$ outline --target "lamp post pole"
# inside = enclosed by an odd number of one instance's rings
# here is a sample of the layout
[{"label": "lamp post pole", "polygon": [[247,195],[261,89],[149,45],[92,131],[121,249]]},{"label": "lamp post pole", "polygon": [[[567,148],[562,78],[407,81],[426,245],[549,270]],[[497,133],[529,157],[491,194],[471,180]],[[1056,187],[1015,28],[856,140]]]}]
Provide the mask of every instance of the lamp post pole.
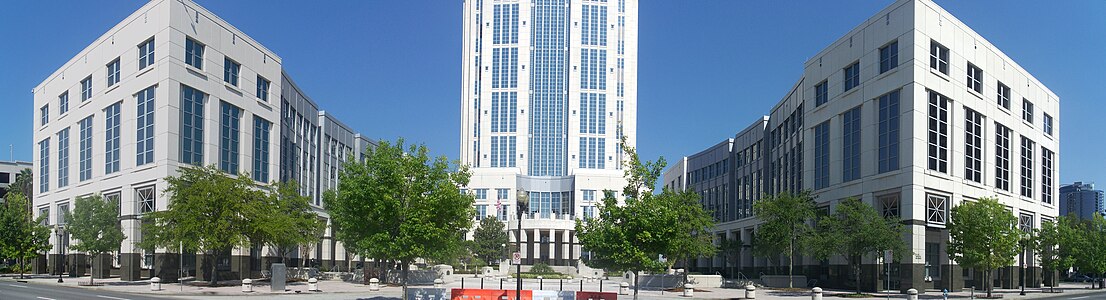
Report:
[{"label": "lamp post pole", "polygon": [[1028,240],[1023,240],[1021,244],[1022,250],[1020,262],[1021,266],[1021,284],[1020,290],[1021,288],[1020,294],[1022,297],[1026,295],[1025,291],[1026,279],[1026,268],[1025,263],[1027,251],[1027,246]]},{"label": "lamp post pole", "polygon": [[58,273],[58,283],[63,283],[62,275],[63,271],[62,267],[62,263],[64,255],[62,247],[63,247],[62,239],[63,237],[62,227],[58,224],[55,224],[55,232],[57,236],[58,255],[55,264],[55,269]]},{"label": "lamp post pole", "polygon": [[[518,189],[517,196],[517,221],[516,219],[517,231],[516,243],[518,246],[518,251],[521,252],[521,246],[522,228],[521,224],[523,217],[523,213],[528,205],[528,193],[522,189]],[[516,300],[521,299],[522,282],[521,273],[521,262],[520,260],[516,267],[517,276],[516,287]]]}]

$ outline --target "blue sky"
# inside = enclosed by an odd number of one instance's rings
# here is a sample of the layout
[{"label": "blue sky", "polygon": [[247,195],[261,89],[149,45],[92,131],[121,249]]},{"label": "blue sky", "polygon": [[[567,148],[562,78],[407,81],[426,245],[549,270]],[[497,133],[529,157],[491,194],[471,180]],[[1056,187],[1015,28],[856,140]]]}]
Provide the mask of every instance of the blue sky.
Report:
[{"label": "blue sky", "polygon": [[[428,145],[433,154],[456,158],[459,148],[461,0],[359,1],[197,1],[283,57],[285,69],[310,96],[349,125],[371,137],[381,139],[403,138]],[[674,1],[646,0],[639,4],[639,149],[644,158],[685,156],[727,138],[770,109],[800,77],[802,62],[893,1]],[[1101,153],[1106,135],[1105,105],[1106,97],[1106,1],[942,1],[936,1],[987,39],[1060,96],[1061,182],[1106,180],[1106,160]],[[33,87],[99,36],[146,2],[142,1],[12,1],[0,14],[0,112],[0,146],[5,150],[11,143],[16,160],[32,159]],[[7,151],[0,151],[0,161],[9,159]]]}]

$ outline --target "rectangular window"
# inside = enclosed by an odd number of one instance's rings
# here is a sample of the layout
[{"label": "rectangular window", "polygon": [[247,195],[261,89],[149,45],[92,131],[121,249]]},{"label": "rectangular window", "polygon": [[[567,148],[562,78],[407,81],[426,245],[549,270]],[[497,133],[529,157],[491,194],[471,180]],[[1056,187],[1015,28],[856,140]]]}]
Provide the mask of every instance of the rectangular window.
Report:
[{"label": "rectangular window", "polygon": [[110,174],[119,171],[120,165],[119,161],[120,143],[120,110],[122,102],[117,102],[104,109],[105,119],[105,174]]},{"label": "rectangular window", "polygon": [[153,162],[154,138],[154,123],[155,99],[156,85],[136,93],[137,112],[136,119],[136,166]]},{"label": "rectangular window", "polygon": [[181,89],[180,144],[181,162],[186,164],[203,165],[204,108],[206,95],[202,92],[185,85],[181,85]]},{"label": "rectangular window", "polygon": [[92,138],[93,134],[92,130],[93,120],[93,116],[89,116],[79,122],[80,130],[80,150],[79,165],[80,169],[79,174],[79,180],[83,182],[90,179],[92,174]]},{"label": "rectangular window", "polygon": [[1011,92],[1010,88],[1001,82],[997,82],[997,104],[1002,107],[1008,110],[1010,109],[1010,104]]},{"label": "rectangular window", "polygon": [[185,57],[185,63],[191,66],[202,70],[203,68],[204,45],[196,41],[191,38],[186,38],[186,42],[185,46],[186,50]]},{"label": "rectangular window", "polygon": [[1047,113],[1043,113],[1043,130],[1047,135],[1051,136],[1053,133],[1053,120],[1052,116]]},{"label": "rectangular window", "polygon": [[500,205],[499,208],[498,214],[500,222],[501,221],[507,221],[509,217],[510,213],[511,215],[510,205]]},{"label": "rectangular window", "polygon": [[487,217],[487,206],[489,205],[476,205],[476,210],[475,219],[479,221],[480,220],[482,220],[486,215]]},{"label": "rectangular window", "polygon": [[884,73],[898,66],[898,57],[897,40],[879,49],[880,55],[880,74]]},{"label": "rectangular window", "polygon": [[941,44],[931,40],[931,49],[930,64],[931,68],[937,70],[941,73],[948,75],[949,73],[948,67],[949,63],[949,49]]},{"label": "rectangular window", "polygon": [[948,161],[948,112],[949,100],[944,96],[933,91],[929,91],[928,120],[928,169],[944,173],[947,173]]},{"label": "rectangular window", "polygon": [[596,190],[582,190],[582,195],[583,201],[594,201],[595,199],[596,194]]},{"label": "rectangular window", "polygon": [[927,223],[940,225],[944,225],[947,219],[948,203],[948,197],[943,195],[927,194],[926,209],[926,219]]},{"label": "rectangular window", "polygon": [[257,79],[257,86],[256,97],[261,100],[267,102],[269,97],[269,91],[271,82],[258,74]]},{"label": "rectangular window", "polygon": [[1034,179],[1034,152],[1035,142],[1022,135],[1021,140],[1021,196],[1026,197],[1033,197]]},{"label": "rectangular window", "polygon": [[815,189],[826,188],[829,184],[829,121],[824,122],[815,126],[814,139],[815,137]]},{"label": "rectangular window", "polygon": [[35,174],[39,177],[40,189],[40,193],[44,193],[49,191],[49,177],[50,142],[50,138],[47,138],[39,142],[40,152],[40,159],[39,164],[40,170],[39,174]]},{"label": "rectangular window", "polygon": [[822,82],[815,85],[816,107],[824,104],[828,102],[828,91],[827,80],[823,80]]},{"label": "rectangular window", "polygon": [[156,194],[154,186],[150,186],[146,187],[136,188],[136,201],[139,205],[138,209],[140,213],[145,213],[152,212],[156,211]]},{"label": "rectangular window", "polygon": [[49,106],[48,104],[43,106],[40,109],[40,126],[44,126],[48,124],[49,120]]},{"label": "rectangular window", "polygon": [[107,86],[109,87],[114,85],[120,81],[120,69],[119,71],[120,64],[119,57],[114,60],[106,65],[107,73]]},{"label": "rectangular window", "polygon": [[881,207],[882,217],[888,218],[899,219],[901,215],[901,210],[900,212],[901,204],[901,198],[899,193],[896,193],[879,196],[876,198]]},{"label": "rectangular window", "polygon": [[69,109],[69,95],[67,90],[60,95],[59,96],[59,115],[62,114],[66,113]]},{"label": "rectangular window", "polygon": [[232,174],[238,174],[239,168],[239,144],[241,109],[226,102],[220,102],[221,111],[220,150],[220,169],[225,172]]},{"label": "rectangular window", "polygon": [[139,70],[143,69],[154,64],[155,54],[154,37],[149,39],[138,46],[139,59],[138,57]]},{"label": "rectangular window", "polygon": [[983,147],[983,124],[984,118],[982,114],[966,107],[965,108],[965,170],[964,175],[966,179],[976,182],[982,182],[982,163],[983,155],[982,151]]},{"label": "rectangular window", "polygon": [[982,89],[983,73],[981,69],[975,65],[969,62],[967,65],[967,80],[966,78],[967,87],[979,93],[982,93]]},{"label": "rectangular window", "polygon": [[995,125],[995,155],[996,159],[995,166],[995,187],[1003,190],[1010,191],[1010,148],[1011,130],[1003,125],[996,122]]},{"label": "rectangular window", "polygon": [[476,200],[485,200],[487,199],[487,195],[488,189],[474,189],[474,195]]},{"label": "rectangular window", "polygon": [[878,101],[879,109],[878,115],[879,119],[878,128],[879,132],[878,137],[879,146],[878,150],[879,168],[879,173],[887,172],[899,169],[899,159],[900,109],[900,89],[879,97]]},{"label": "rectangular window", "polygon": [[[57,210],[57,224],[64,225],[68,223],[66,217],[69,213],[69,203],[62,203],[57,205],[58,209]],[[67,240],[65,244],[69,244]],[[68,240],[68,238],[65,239]]]},{"label": "rectangular window", "polygon": [[270,136],[272,123],[255,115],[254,117],[253,140],[253,170],[252,174],[254,181],[269,183],[269,176]]},{"label": "rectangular window", "polygon": [[69,127],[65,128],[57,133],[58,141],[58,188],[68,186],[68,176],[69,154]]},{"label": "rectangular window", "polygon": [[82,92],[81,95],[82,102],[87,100],[91,98],[93,92],[92,79],[91,75],[81,81]]},{"label": "rectangular window", "polygon": [[842,181],[845,182],[861,178],[860,177],[861,151],[861,107],[858,106],[843,113],[842,128],[843,139],[842,142]]},{"label": "rectangular window", "polygon": [[50,225],[50,209],[47,205],[47,207],[43,207],[39,208],[39,217],[43,217],[42,220],[42,225]]},{"label": "rectangular window", "polygon": [[1048,204],[1053,204],[1053,185],[1054,187],[1053,178],[1054,166],[1053,164],[1054,154],[1051,150],[1041,147],[1042,157],[1041,169],[1042,183],[1042,197],[1041,201]]},{"label": "rectangular window", "polygon": [[1033,124],[1034,120],[1034,107],[1033,103],[1023,98],[1023,120],[1031,124]]},{"label": "rectangular window", "polygon": [[225,57],[224,62],[224,81],[229,84],[233,86],[238,86],[238,81],[240,68],[240,64],[232,60],[228,57]]},{"label": "rectangular window", "polygon": [[859,68],[859,61],[848,66],[843,70],[844,78],[844,91],[848,91],[853,88],[858,86],[860,81],[859,76],[860,69]]}]

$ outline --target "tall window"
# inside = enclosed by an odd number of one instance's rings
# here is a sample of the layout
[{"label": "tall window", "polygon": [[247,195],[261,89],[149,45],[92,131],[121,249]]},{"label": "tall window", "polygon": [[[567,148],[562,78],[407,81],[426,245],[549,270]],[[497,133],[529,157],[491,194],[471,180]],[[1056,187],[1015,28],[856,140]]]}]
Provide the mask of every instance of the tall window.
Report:
[{"label": "tall window", "polygon": [[48,124],[49,120],[49,106],[48,104],[41,107],[40,108],[40,126],[44,126]]},{"label": "tall window", "polygon": [[859,65],[859,61],[848,66],[843,70],[844,78],[844,90],[842,91],[847,91],[859,85],[859,71],[860,73]]},{"label": "tall window", "polygon": [[948,159],[948,112],[949,100],[944,96],[933,91],[929,91],[928,120],[928,169],[938,171],[943,173],[947,173]]},{"label": "tall window", "polygon": [[154,138],[154,124],[155,98],[156,86],[152,86],[136,94],[137,111],[136,120],[136,166],[153,162]]},{"label": "tall window", "polygon": [[109,87],[114,85],[120,81],[120,72],[119,68],[120,66],[119,57],[114,60],[106,65],[107,73],[107,86]]},{"label": "tall window", "polygon": [[927,223],[943,225],[947,222],[948,201],[948,197],[943,195],[927,194],[926,209],[926,219]]},{"label": "tall window", "polygon": [[90,179],[92,174],[92,133],[93,117],[89,116],[79,122],[80,130],[80,150],[79,165],[80,169],[79,174],[79,181],[85,181]]},{"label": "tall window", "polygon": [[37,175],[40,180],[40,193],[44,193],[49,191],[49,185],[50,143],[50,138],[47,138],[39,142],[40,154],[40,162],[39,160],[40,171]]},{"label": "tall window", "polygon": [[983,122],[984,118],[982,114],[966,107],[965,108],[965,170],[964,175],[966,179],[976,182],[982,182],[982,176]]},{"label": "tall window", "polygon": [[1011,130],[1003,125],[995,122],[995,156],[996,160],[995,165],[995,187],[1003,190],[1010,191],[1010,149]]},{"label": "tall window", "polygon": [[185,85],[181,85],[182,94],[181,99],[180,134],[181,162],[186,164],[203,165],[204,105],[206,94]]},{"label": "tall window", "polygon": [[1006,109],[1010,109],[1010,104],[1011,92],[1010,88],[1001,82],[997,82],[997,104],[1002,107]]},{"label": "tall window", "polygon": [[1043,113],[1043,130],[1046,134],[1051,136],[1053,133],[1053,119],[1051,115],[1047,113]]},{"label": "tall window", "polygon": [[233,86],[238,86],[239,73],[240,69],[240,64],[232,60],[228,57],[225,57],[224,62],[224,81],[229,84]]},{"label": "tall window", "polygon": [[1045,203],[1052,204],[1053,202],[1053,177],[1054,167],[1053,162],[1054,154],[1051,150],[1041,147],[1042,157],[1041,169],[1042,181],[1042,197],[1041,201]]},{"label": "tall window", "polygon": [[105,119],[105,174],[110,174],[119,171],[120,166],[119,162],[120,142],[120,110],[122,102],[117,102],[104,109]]},{"label": "tall window", "polygon": [[138,208],[140,213],[145,213],[152,212],[156,210],[156,195],[154,186],[150,186],[146,187],[136,188],[136,201],[139,206]]},{"label": "tall window", "polygon": [[82,101],[86,101],[92,97],[93,90],[92,83],[92,79],[91,75],[81,81],[81,85],[82,89],[81,97]]},{"label": "tall window", "polygon": [[[68,223],[68,221],[66,217],[69,213],[69,203],[62,203],[57,205],[58,209],[57,210],[57,224],[64,225]],[[66,244],[69,241],[65,241]],[[68,240],[68,238],[65,239]]]},{"label": "tall window", "polygon": [[969,62],[967,65],[967,80],[966,78],[967,87],[979,93],[982,93],[983,72],[980,68],[973,64]]},{"label": "tall window", "polygon": [[489,205],[476,205],[476,210],[475,219],[478,220],[482,220],[486,215],[487,217],[487,206]]},{"label": "tall window", "polygon": [[220,153],[220,169],[225,172],[232,174],[237,174],[239,170],[239,141],[241,109],[226,102],[221,102],[221,108]]},{"label": "tall window", "polygon": [[57,133],[58,141],[58,188],[68,186],[68,176],[69,154],[69,126]]},{"label": "tall window", "polygon": [[948,68],[949,62],[949,49],[941,44],[931,40],[931,49],[930,64],[931,68],[936,70],[948,76],[949,72]]},{"label": "tall window", "polygon": [[59,115],[62,114],[66,113],[69,109],[69,94],[67,90],[60,95],[59,96]]},{"label": "tall window", "polygon": [[1033,124],[1034,120],[1034,107],[1033,103],[1028,100],[1023,98],[1023,120],[1030,123],[1031,124]]},{"label": "tall window", "polygon": [[253,169],[252,176],[255,181],[264,182],[269,182],[269,153],[270,135],[272,123],[255,115],[254,117],[253,148]]},{"label": "tall window", "polygon": [[270,86],[271,82],[258,74],[257,79],[257,86],[256,97],[263,101],[268,101],[269,93]]},{"label": "tall window", "polygon": [[1021,140],[1021,196],[1026,197],[1033,197],[1034,179],[1034,150],[1035,142],[1022,135]]},{"label": "tall window", "polygon": [[823,81],[815,85],[816,106],[819,106],[828,102],[828,92],[827,81],[823,79]]},{"label": "tall window", "polygon": [[843,113],[842,124],[842,131],[843,135],[842,148],[842,182],[854,180],[860,178],[861,151],[861,107],[858,106]]},{"label": "tall window", "polygon": [[898,65],[898,59],[897,40],[896,40],[879,49],[880,57],[880,74],[884,73],[894,68]]},{"label": "tall window", "polygon": [[881,96],[878,99],[879,110],[878,115],[878,148],[878,168],[879,173],[891,171],[899,169],[900,109],[899,105],[900,99],[900,89]]},{"label": "tall window", "polygon": [[510,205],[499,205],[498,214],[500,222],[501,221],[507,221],[509,217],[512,212],[510,209]]},{"label": "tall window", "polygon": [[154,64],[155,56],[154,37],[149,39],[138,46],[139,59],[138,57],[139,70],[143,69]]},{"label": "tall window", "polygon": [[829,184],[829,121],[824,122],[815,126],[815,130],[814,134],[815,140],[815,189],[826,188]]},{"label": "tall window", "polygon": [[205,46],[191,38],[186,38],[186,42],[185,46],[186,50],[185,57],[185,63],[189,65],[198,69],[203,69],[203,62],[204,50]]}]

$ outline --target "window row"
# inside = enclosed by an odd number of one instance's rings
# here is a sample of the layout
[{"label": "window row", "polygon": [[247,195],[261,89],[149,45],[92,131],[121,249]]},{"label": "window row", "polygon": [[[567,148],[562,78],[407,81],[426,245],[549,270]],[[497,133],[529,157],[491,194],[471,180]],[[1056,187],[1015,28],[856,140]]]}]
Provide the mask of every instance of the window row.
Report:
[{"label": "window row", "polygon": [[[879,55],[879,75],[895,69],[899,64],[897,40],[893,40],[878,49]],[[847,92],[860,85],[860,59],[842,68],[843,79],[842,77],[843,88],[842,92]],[[814,88],[815,100],[816,107],[824,104],[829,101],[828,92],[828,79],[816,84]]]}]

